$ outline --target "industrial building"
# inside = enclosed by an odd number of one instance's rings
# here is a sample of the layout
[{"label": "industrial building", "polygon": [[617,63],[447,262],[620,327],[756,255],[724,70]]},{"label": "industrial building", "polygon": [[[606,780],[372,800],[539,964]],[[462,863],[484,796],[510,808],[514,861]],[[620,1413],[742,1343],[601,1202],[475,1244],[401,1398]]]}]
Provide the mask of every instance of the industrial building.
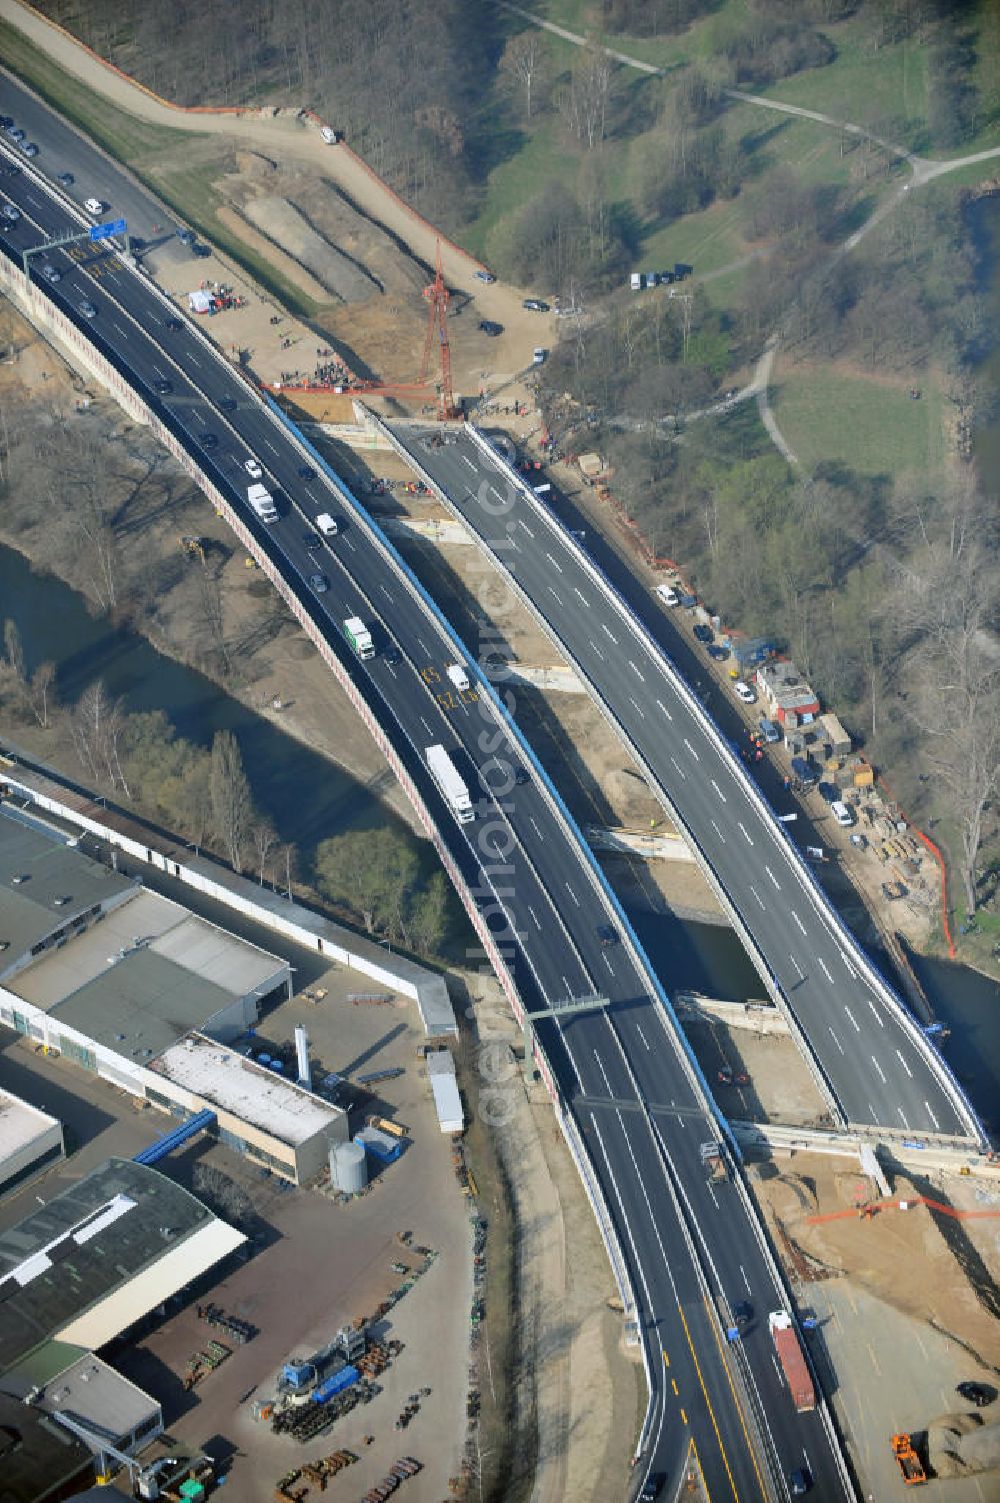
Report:
[{"label": "industrial building", "polygon": [[94,1354],[230,1257],[247,1241],[244,1235],[216,1217],[189,1194],[151,1168],[113,1158],[0,1235],[0,1497],[31,1503],[68,1496],[69,1482],[85,1482],[93,1476],[92,1456],[55,1419],[64,1413],[101,1441],[129,1455],[139,1452],[164,1430],[161,1405]]},{"label": "industrial building", "polygon": [[0,1089],[0,1198],[20,1187],[51,1164],[64,1156],[65,1150],[62,1126],[58,1120],[12,1094]]},{"label": "industrial building", "polygon": [[426,1055],[426,1064],[441,1131],[445,1133],[461,1133],[464,1129],[464,1112],[457,1083],[455,1061],[449,1049],[430,1050]]}]

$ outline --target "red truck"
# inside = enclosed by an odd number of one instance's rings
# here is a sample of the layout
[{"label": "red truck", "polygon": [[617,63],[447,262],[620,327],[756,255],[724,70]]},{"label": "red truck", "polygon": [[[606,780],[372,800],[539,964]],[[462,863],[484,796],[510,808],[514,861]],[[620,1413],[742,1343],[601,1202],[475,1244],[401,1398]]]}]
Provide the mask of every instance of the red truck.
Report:
[{"label": "red truck", "polygon": [[813,1383],[800,1343],[795,1326],[789,1313],[783,1309],[769,1313],[768,1323],[777,1355],[797,1411],[801,1413],[814,1411],[816,1401]]}]

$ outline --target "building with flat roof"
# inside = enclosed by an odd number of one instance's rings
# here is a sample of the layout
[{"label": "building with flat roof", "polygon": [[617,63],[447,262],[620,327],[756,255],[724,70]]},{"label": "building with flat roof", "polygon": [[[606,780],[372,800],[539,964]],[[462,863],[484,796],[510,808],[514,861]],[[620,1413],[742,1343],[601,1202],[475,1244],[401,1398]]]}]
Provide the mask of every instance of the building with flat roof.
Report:
[{"label": "building with flat roof", "polygon": [[183,1290],[245,1243],[244,1235],[217,1218],[190,1194],[154,1170],[129,1161],[113,1158],[0,1235],[0,1375],[28,1361],[45,1344],[53,1341],[95,1350],[125,1332],[172,1295]]},{"label": "building with flat roof", "polygon": [[454,1058],[449,1049],[438,1049],[427,1053],[425,1060],[441,1131],[447,1133],[457,1133],[464,1130],[464,1111],[457,1082]]},{"label": "building with flat roof", "polygon": [[40,1172],[51,1163],[63,1157],[65,1152],[62,1126],[58,1120],[12,1094],[0,1088],[0,1197],[12,1191]]},{"label": "building with flat roof", "polygon": [[0,1500],[4,1503],[54,1503],[74,1496],[94,1478],[93,1456],[88,1448],[51,1417],[4,1392],[0,1380]]},{"label": "building with flat roof", "polygon": [[[166,1051],[150,1066],[172,1101],[179,1101],[191,1113],[207,1109],[216,1113],[220,1141],[293,1182],[302,1183],[316,1176],[326,1165],[331,1144],[347,1141],[347,1113],[297,1084],[210,1038],[194,1033]],[[146,1091],[147,1098],[155,1101],[155,1087]]]}]

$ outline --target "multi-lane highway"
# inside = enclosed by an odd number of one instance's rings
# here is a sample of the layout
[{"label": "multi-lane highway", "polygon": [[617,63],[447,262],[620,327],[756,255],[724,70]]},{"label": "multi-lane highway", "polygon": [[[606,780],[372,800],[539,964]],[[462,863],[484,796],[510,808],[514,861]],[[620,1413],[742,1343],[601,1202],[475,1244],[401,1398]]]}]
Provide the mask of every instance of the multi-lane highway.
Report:
[{"label": "multi-lane highway", "polygon": [[[56,250],[47,257],[60,279],[50,283],[34,261],[36,284],[132,385],[250,529],[287,590],[298,598],[373,707],[426,804],[432,808],[468,890],[493,932],[524,1004],[535,1011],[595,993],[607,1000],[591,1010],[540,1023],[539,1038],[563,1099],[575,1120],[611,1218],[636,1300],[636,1315],[653,1397],[635,1481],[665,1471],[669,1497],[695,1453],[712,1499],[787,1498],[791,1472],[805,1469],[820,1499],[852,1496],[825,1410],[797,1415],[775,1362],[766,1326],[768,1310],[786,1301],[768,1248],[739,1177],[709,1182],[700,1146],[719,1137],[706,1098],[628,926],[529,749],[509,731],[486,683],[473,670],[474,688],[459,694],[443,675],[460,650],[347,490],[148,281],[111,252],[88,249],[81,259]],[[18,176],[0,175],[0,198],[22,210],[16,223],[0,216],[0,252],[16,267],[25,248],[75,225],[72,211],[25,165]],[[439,740],[452,749],[477,798],[477,820],[467,826],[453,821],[425,770],[424,749]],[[280,519],[268,528],[254,520],[246,501],[247,458],[256,457],[279,503]],[[340,626],[356,614],[373,630],[377,656],[365,664],[353,660]],[[722,1335],[739,1301],[750,1301],[754,1312],[741,1338],[729,1346]],[[334,512],[341,525],[337,537],[322,540],[312,524],[321,511]],[[33,128],[44,152],[53,150],[42,121]],[[149,224],[163,218],[154,206],[145,206]],[[318,573],[325,579],[321,593],[309,581]]]},{"label": "multi-lane highway", "polygon": [[643,626],[588,555],[586,541],[575,536],[490,445],[468,431],[442,445],[438,431],[395,424],[394,429],[458,515],[462,516],[510,574],[634,748],[721,888],[763,972],[798,1025],[847,1123],[893,1130],[897,1134],[978,1139],[979,1127],[961,1092],[902,1005],[850,936],[731,748],[672,665],[664,649]]}]

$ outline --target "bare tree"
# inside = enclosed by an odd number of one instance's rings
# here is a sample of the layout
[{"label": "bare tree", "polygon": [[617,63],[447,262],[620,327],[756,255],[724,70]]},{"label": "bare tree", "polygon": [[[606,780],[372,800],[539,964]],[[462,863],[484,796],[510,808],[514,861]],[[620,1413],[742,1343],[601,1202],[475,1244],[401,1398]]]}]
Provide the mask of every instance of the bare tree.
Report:
[{"label": "bare tree", "polygon": [[614,65],[604,50],[592,43],[587,44],[573,69],[569,84],[562,92],[559,102],[560,110],[571,132],[591,150],[605,139],[607,111]]},{"label": "bare tree", "polygon": [[281,849],[279,860],[284,872],[284,882],[285,894],[288,900],[292,901],[292,883],[296,875],[297,857],[297,846],[291,842],[285,842]]},{"label": "bare tree", "polygon": [[278,836],[269,819],[263,817],[254,822],[250,832],[256,856],[259,875],[259,885],[263,886],[268,875],[270,858],[278,842]]},{"label": "bare tree", "polygon": [[533,26],[529,29],[512,37],[505,46],[499,62],[499,67],[513,83],[523,91],[525,120],[530,121],[532,117],[534,94],[544,68],[546,55],[543,50],[541,34]]},{"label": "bare tree", "polygon": [[55,688],[56,666],[50,659],[40,664],[30,680],[29,693],[31,708],[40,727],[48,729],[50,722],[50,711],[54,705],[56,694]]},{"label": "bare tree", "polygon": [[253,817],[253,807],[250,789],[235,736],[229,731],[219,731],[215,736],[212,749],[211,778],[211,799],[215,831],[223,845],[233,869],[238,873],[242,873],[242,860]]},{"label": "bare tree", "polygon": [[16,622],[11,618],[6,618],[4,624],[4,643],[7,662],[14,675],[22,686],[27,682],[27,676],[22,639]]},{"label": "bare tree", "polygon": [[121,740],[124,724],[121,698],[113,701],[109,698],[103,680],[97,680],[84,691],[74,709],[70,722],[71,735],[79,760],[95,779],[121,788],[127,798],[133,796],[121,763]]}]

